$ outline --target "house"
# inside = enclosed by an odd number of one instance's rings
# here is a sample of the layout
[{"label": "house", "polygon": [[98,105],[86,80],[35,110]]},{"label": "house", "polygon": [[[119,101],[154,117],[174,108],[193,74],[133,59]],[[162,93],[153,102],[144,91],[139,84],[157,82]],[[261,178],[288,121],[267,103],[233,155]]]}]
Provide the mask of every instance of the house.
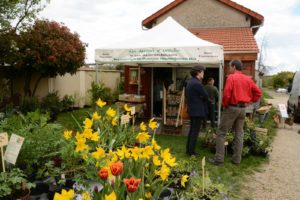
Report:
[{"label": "house", "polygon": [[224,76],[228,75],[228,67],[227,67],[231,59],[240,59],[243,63],[245,67],[243,73],[250,76],[255,80],[255,63],[259,50],[254,36],[262,25],[263,25],[264,17],[258,13],[249,9],[230,0],[175,0],[142,21],[142,26],[149,29],[157,25],[169,16],[172,16],[174,19],[191,32],[200,38],[217,44],[223,45],[224,49],[224,61],[225,71]]}]

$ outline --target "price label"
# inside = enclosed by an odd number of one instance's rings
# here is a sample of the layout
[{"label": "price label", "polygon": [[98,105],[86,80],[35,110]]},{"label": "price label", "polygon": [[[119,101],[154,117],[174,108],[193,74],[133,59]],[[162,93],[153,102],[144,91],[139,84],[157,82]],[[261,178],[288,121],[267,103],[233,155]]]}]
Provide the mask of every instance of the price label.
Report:
[{"label": "price label", "polygon": [[4,133],[0,133],[0,147],[6,146],[8,143],[8,135],[5,131]]},{"label": "price label", "polygon": [[121,125],[128,124],[129,122],[129,116],[127,115],[122,115],[121,118]]},{"label": "price label", "polygon": [[131,109],[131,115],[134,115],[136,112],[135,106],[132,106]]},{"label": "price label", "polygon": [[4,159],[8,162],[12,164],[15,164],[19,153],[21,148],[24,141],[24,138],[15,134],[12,134],[9,141],[8,145],[5,152]]}]

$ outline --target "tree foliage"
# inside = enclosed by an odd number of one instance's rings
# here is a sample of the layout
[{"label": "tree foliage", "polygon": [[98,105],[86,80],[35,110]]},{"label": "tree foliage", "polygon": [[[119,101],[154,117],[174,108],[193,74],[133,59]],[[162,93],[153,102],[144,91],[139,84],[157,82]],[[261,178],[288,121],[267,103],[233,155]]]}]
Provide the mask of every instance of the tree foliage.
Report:
[{"label": "tree foliage", "polygon": [[275,88],[284,87],[288,86],[289,83],[292,79],[294,75],[294,73],[292,72],[286,71],[282,71],[284,72],[281,72],[277,74],[272,76],[273,83],[273,87]]},{"label": "tree foliage", "polygon": [[[77,33],[73,33],[64,25],[53,21],[43,20],[37,20],[34,25],[21,32],[17,42],[18,53],[17,51],[17,60],[15,66],[25,77],[24,93],[28,96],[33,96],[40,80],[44,77],[54,77],[58,75],[63,75],[66,73],[75,73],[79,67],[83,66],[85,57],[85,44],[82,43]],[[38,74],[39,78],[35,84],[33,91],[33,93],[30,87],[31,79],[33,74]]]},{"label": "tree foliage", "polygon": [[44,8],[45,4],[46,3],[50,1],[48,0],[1,0],[0,3],[0,32],[4,32],[12,30],[10,29],[16,30],[21,25],[25,25],[29,22],[36,18],[36,14]]}]

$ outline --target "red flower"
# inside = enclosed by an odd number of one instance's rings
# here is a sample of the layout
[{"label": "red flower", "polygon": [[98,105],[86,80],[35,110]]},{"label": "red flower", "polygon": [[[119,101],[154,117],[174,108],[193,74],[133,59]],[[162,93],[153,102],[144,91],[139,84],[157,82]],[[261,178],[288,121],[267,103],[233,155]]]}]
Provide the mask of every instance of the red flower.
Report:
[{"label": "red flower", "polygon": [[127,187],[127,190],[131,193],[135,192],[137,190],[138,186],[141,181],[141,179],[134,179],[133,177],[129,179],[125,179],[123,180]]},{"label": "red flower", "polygon": [[123,163],[119,161],[118,162],[112,163],[110,166],[111,173],[115,176],[117,176],[121,174],[123,170]]},{"label": "red flower", "polygon": [[102,180],[106,180],[108,177],[108,170],[106,168],[102,168],[98,173],[99,176]]}]

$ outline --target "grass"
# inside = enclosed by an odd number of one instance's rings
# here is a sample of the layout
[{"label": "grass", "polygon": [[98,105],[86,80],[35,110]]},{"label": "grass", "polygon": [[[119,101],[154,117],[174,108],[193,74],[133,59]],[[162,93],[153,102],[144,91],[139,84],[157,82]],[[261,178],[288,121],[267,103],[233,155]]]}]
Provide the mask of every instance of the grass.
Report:
[{"label": "grass", "polygon": [[265,99],[273,99],[273,97],[268,94],[266,90],[267,89],[263,89],[263,92],[262,97]]},{"label": "grass", "polygon": [[74,110],[70,112],[68,112],[60,113],[57,118],[56,122],[59,123],[69,130],[79,130],[78,123],[81,125],[84,120],[93,110],[92,108],[83,108],[81,109]]},{"label": "grass", "polygon": [[[206,164],[206,168],[208,172],[210,177],[214,182],[224,184],[229,190],[229,199],[232,198],[237,199],[240,195],[246,176],[251,174],[256,171],[261,167],[263,163],[267,163],[268,159],[263,157],[257,156],[249,156],[243,159],[241,165],[237,166],[231,163],[231,155],[226,155],[225,159],[224,166],[217,166]],[[183,136],[177,136],[157,135],[156,139],[163,148],[170,148],[171,152],[175,155],[178,161],[182,162],[186,162],[190,163],[190,165],[195,167],[194,171],[201,171],[201,161],[203,157],[209,158],[214,156],[214,153],[210,151],[205,147],[203,145],[201,139],[198,139],[198,143],[196,149],[197,152],[200,153],[200,157],[196,157],[196,160],[185,154],[186,140],[187,137]]]}]

